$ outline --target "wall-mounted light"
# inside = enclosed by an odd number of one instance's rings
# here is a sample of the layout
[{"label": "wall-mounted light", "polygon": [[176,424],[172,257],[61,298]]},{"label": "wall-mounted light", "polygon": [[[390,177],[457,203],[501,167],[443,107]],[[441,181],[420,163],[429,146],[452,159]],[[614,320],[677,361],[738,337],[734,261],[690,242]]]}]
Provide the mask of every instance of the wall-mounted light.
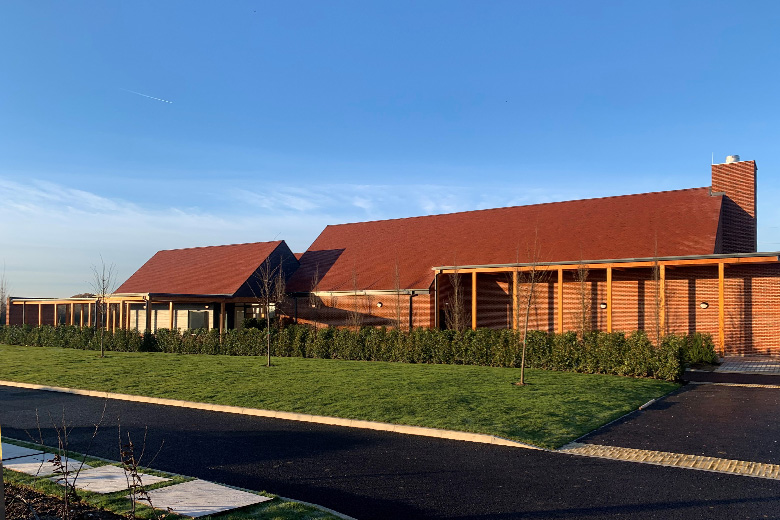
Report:
[{"label": "wall-mounted light", "polygon": [[381,301],[376,304],[378,308],[382,308],[383,307],[383,303]]},{"label": "wall-mounted light", "polygon": [[707,309],[709,307],[709,303],[707,302],[701,302],[699,306],[700,306],[701,309]]},{"label": "wall-mounted light", "polygon": [[599,307],[602,309],[606,309],[607,307],[607,303],[605,302],[601,302],[603,303],[600,303]]}]

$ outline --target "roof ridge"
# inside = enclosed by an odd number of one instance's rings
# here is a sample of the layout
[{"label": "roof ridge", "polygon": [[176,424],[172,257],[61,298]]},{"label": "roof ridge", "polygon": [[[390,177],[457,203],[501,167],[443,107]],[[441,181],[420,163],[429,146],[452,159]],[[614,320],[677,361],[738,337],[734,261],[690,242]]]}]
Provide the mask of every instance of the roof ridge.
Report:
[{"label": "roof ridge", "polygon": [[230,247],[253,245],[262,244],[276,244],[277,246],[285,240],[276,240],[274,241],[266,241],[252,242],[231,244],[227,244],[208,246],[199,246],[183,248],[167,249],[160,250],[157,252],[172,251],[184,251],[200,249],[212,249]]},{"label": "roof ridge", "polygon": [[459,211],[446,213],[438,213],[436,214],[373,220],[335,224],[329,224],[325,228],[361,224],[419,219],[442,216],[459,215],[508,209],[534,207],[589,201],[625,198],[647,195],[655,195],[669,193],[675,193],[689,191],[708,190],[712,187],[705,186],[702,187],[639,193],[588,198],[584,199],[572,199],[561,201],[544,202],[532,204],[479,209]]}]

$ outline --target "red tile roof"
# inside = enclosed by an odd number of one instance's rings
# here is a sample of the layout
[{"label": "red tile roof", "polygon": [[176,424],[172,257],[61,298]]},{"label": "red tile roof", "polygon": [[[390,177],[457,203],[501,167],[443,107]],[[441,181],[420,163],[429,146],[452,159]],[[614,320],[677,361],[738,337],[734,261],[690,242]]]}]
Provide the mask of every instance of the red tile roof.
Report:
[{"label": "red tile roof", "polygon": [[433,279],[432,267],[446,265],[475,265],[501,263],[529,262],[534,243],[534,236],[538,237],[539,261],[546,262],[714,254],[715,250],[722,196],[711,196],[708,188],[692,189],[512,207],[409,218],[328,226],[301,258],[301,265],[287,285],[290,291],[309,291],[317,268],[320,280],[316,290],[335,291],[395,289],[394,272],[397,264],[401,289],[420,289],[429,287]]},{"label": "red tile roof", "polygon": [[285,242],[275,241],[230,245],[203,247],[159,251],[114,292],[119,293],[205,294],[212,295],[233,295],[252,275],[265,260],[270,255]]}]

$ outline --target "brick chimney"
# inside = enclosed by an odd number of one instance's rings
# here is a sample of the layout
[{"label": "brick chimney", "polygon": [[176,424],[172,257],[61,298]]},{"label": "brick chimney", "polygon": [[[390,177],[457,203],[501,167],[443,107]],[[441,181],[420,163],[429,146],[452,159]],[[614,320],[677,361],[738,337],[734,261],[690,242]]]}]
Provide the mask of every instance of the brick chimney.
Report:
[{"label": "brick chimney", "polygon": [[725,163],[712,165],[712,183],[711,190],[713,195],[723,194],[723,204],[721,208],[719,231],[719,252],[723,254],[757,252],[756,186],[757,168],[755,161],[740,161],[739,156],[728,156]]}]

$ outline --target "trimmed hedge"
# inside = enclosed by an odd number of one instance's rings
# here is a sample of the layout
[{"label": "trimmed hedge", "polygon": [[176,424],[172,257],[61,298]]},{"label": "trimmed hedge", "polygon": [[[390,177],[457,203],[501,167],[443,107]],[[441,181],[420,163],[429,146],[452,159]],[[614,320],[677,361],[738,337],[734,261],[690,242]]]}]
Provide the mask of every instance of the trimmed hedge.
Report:
[{"label": "trimmed hedge", "polygon": [[[333,328],[315,330],[307,326],[292,325],[281,329],[271,329],[271,352],[273,356],[437,364],[461,364],[504,367],[519,367],[522,349],[519,333],[509,330],[478,329],[461,332],[432,330],[419,328],[407,333],[392,329],[367,327],[357,331]],[[643,331],[630,334],[593,332],[580,339],[574,332],[559,334],[530,331],[527,340],[526,366],[530,368],[655,378],[672,381],[680,379],[686,363],[714,363],[717,359],[711,337],[705,334],[666,335],[659,346],[654,346]],[[249,328],[226,331],[221,340],[217,329],[184,331],[161,329],[154,334],[142,334],[135,330],[103,331],[106,350],[134,352],[141,351],[155,351],[171,353],[247,356],[257,356],[266,354],[266,330]],[[0,343],[20,345],[100,350],[100,334],[93,329],[70,326],[16,327],[0,327]]]}]

